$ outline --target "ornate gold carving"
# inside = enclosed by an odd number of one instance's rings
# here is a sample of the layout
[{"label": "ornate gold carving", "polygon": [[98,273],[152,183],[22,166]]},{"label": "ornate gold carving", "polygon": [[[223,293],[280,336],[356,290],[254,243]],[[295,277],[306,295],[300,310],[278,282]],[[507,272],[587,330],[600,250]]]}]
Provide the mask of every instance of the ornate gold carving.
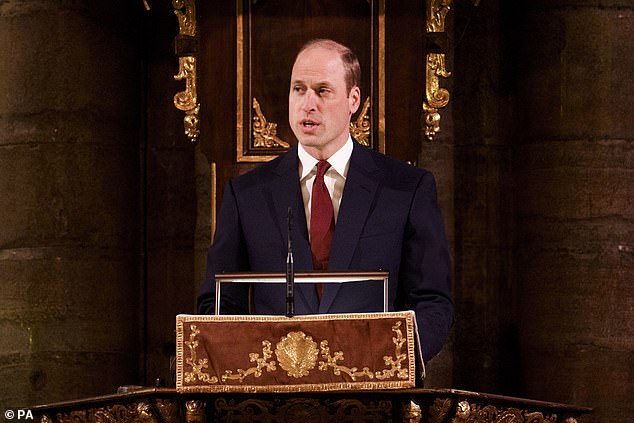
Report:
[{"label": "ornate gold carving", "polygon": [[459,402],[456,408],[454,417],[452,418],[451,423],[467,423],[478,422],[501,423],[522,423],[526,422],[535,423],[556,423],[559,417],[555,413],[548,415],[538,411],[531,412],[512,407],[506,408],[498,408],[492,405],[471,404],[466,399]]},{"label": "ornate gold carving", "polygon": [[186,115],[184,118],[185,133],[193,143],[199,138],[199,107],[196,90],[196,58],[192,56],[179,57],[179,73],[173,77],[176,80],[186,80],[186,90],[178,93],[174,97],[174,104],[177,109],[185,111]]},{"label": "ornate gold carving", "polygon": [[199,345],[199,341],[195,339],[200,332],[193,323],[190,327],[191,331],[189,341],[185,342],[190,352],[190,357],[184,361],[193,368],[191,372],[184,372],[184,378],[185,382],[192,382],[198,380],[205,383],[212,384],[218,383],[218,378],[215,376],[211,376],[203,371],[204,368],[208,368],[208,358],[201,359],[196,362],[197,356],[196,349]]},{"label": "ornate gold carving", "polygon": [[252,128],[253,136],[253,148],[260,149],[269,149],[290,148],[289,144],[277,137],[277,123],[269,122],[263,114],[259,103],[255,97],[253,99],[253,108],[256,114],[253,118],[253,124]]},{"label": "ornate gold carving", "polygon": [[[144,406],[137,403],[132,403],[127,405],[119,404],[115,404],[108,406],[83,410],[72,411],[65,413],[57,413],[55,417],[54,421],[58,423],[90,423],[95,422],[99,423],[116,422],[141,421],[157,421],[155,420],[142,420],[137,413],[137,404],[142,410]],[[50,423],[51,419],[47,416],[43,416],[41,420],[42,422],[46,421]]]},{"label": "ornate gold carving", "polygon": [[411,400],[404,408],[403,413],[403,421],[409,423],[419,423],[422,417],[422,412],[421,408],[418,404]]},{"label": "ornate gold carving", "polygon": [[402,379],[407,379],[409,376],[409,372],[407,367],[403,368],[402,364],[407,358],[407,354],[401,351],[406,340],[400,328],[403,322],[399,321],[398,320],[392,328],[392,330],[397,334],[392,339],[395,344],[395,357],[385,356],[383,357],[386,365],[391,366],[391,367],[380,372],[376,372],[376,378],[380,380],[390,378],[395,376]]},{"label": "ornate gold carving", "polygon": [[195,400],[188,400],[185,405],[185,419],[187,423],[204,423],[206,419],[205,418],[205,404],[203,401]]},{"label": "ornate gold carving", "polygon": [[[440,115],[437,110],[444,107],[448,104],[450,97],[448,90],[440,88],[439,77],[447,78],[452,74],[445,69],[445,54],[441,53],[427,53],[426,62],[426,96],[423,104],[425,131],[426,138],[431,141],[440,130]],[[438,32],[444,32],[446,16],[450,9],[453,0],[427,0],[427,18],[426,29],[427,33]]]},{"label": "ornate gold carving", "polygon": [[452,423],[457,423],[465,421],[469,418],[471,411],[471,407],[467,400],[463,401],[460,401],[457,406],[454,419],[452,419]]},{"label": "ornate gold carving", "polygon": [[367,97],[366,101],[365,101],[361,112],[355,122],[350,122],[350,133],[353,138],[359,143],[367,147],[370,147],[370,139],[369,141],[371,126],[371,118],[368,112],[370,105],[370,97]]},{"label": "ornate gold carving", "polygon": [[276,422],[302,423],[322,421],[345,422],[381,422],[392,421],[392,401],[382,401],[347,399],[334,400],[322,398],[292,398],[281,401],[270,401],[258,399],[230,399],[222,397],[215,401],[214,408],[217,412],[218,421],[254,421],[257,415],[257,421]]},{"label": "ornate gold carving", "polygon": [[177,17],[179,22],[179,34],[195,37],[197,28],[196,17],[195,0],[173,0],[172,4],[175,9],[174,13]]},{"label": "ornate gold carving", "polygon": [[358,371],[357,367],[350,368],[345,366],[338,365],[337,361],[344,359],[342,351],[335,352],[334,357],[330,355],[330,350],[328,345],[328,341],[325,340],[320,343],[320,347],[322,354],[322,358],[327,361],[324,362],[320,361],[319,366],[319,370],[326,371],[329,367],[333,367],[333,373],[338,376],[343,372],[349,375],[352,380],[356,381],[358,377],[366,376],[370,379],[374,379],[374,374],[370,371],[368,367],[364,367],[362,371]]},{"label": "ornate gold carving", "polygon": [[432,404],[429,409],[429,423],[440,423],[444,421],[447,415],[453,404],[452,399],[448,398],[436,398]]},{"label": "ornate gold carving", "polygon": [[136,421],[147,423],[154,423],[158,422],[152,412],[152,406],[149,401],[141,401],[128,407],[128,411],[130,415],[136,417]]},{"label": "ornate gold carving", "polygon": [[309,374],[309,370],[312,370],[315,366],[317,361],[318,353],[317,345],[311,337],[300,331],[301,332],[291,332],[286,336],[281,338],[280,342],[276,346],[275,353],[281,368],[286,371],[289,376],[296,378],[300,378]]},{"label": "ornate gold carving", "polygon": [[445,32],[445,24],[446,16],[450,9],[453,0],[427,0],[427,13],[426,32]]},{"label": "ornate gold carving", "polygon": [[[189,139],[193,142],[197,141],[199,134],[199,114],[200,106],[197,99],[196,82],[196,58],[192,56],[179,57],[179,70],[178,74],[174,76],[174,80],[185,80],[186,86],[184,91],[177,93],[174,97],[174,104],[177,109],[185,112],[184,123],[185,133]],[[175,9],[174,13],[177,17],[179,22],[179,34],[183,36],[195,37],[197,29],[195,0],[173,0],[172,4]]]},{"label": "ornate gold carving", "polygon": [[256,353],[249,353],[250,362],[254,362],[257,363],[256,367],[251,367],[246,370],[240,369],[237,370],[237,374],[235,374],[230,370],[226,370],[222,378],[223,381],[230,380],[239,380],[241,383],[247,377],[251,375],[255,377],[261,377],[263,368],[270,372],[276,370],[276,362],[274,361],[266,362],[272,357],[271,342],[265,339],[262,343],[263,348],[261,357]]},{"label": "ornate gold carving", "polygon": [[163,421],[169,423],[176,423],[179,419],[179,411],[178,404],[176,401],[169,399],[161,400],[163,399],[158,399],[154,402]]}]

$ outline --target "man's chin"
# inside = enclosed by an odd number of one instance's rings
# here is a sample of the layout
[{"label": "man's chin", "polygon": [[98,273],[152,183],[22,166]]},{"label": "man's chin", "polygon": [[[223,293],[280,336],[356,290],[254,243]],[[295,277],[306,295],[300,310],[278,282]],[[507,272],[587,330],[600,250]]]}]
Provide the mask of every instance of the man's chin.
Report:
[{"label": "man's chin", "polygon": [[304,135],[300,137],[297,137],[300,144],[305,147],[310,147],[317,148],[321,146],[322,144],[321,140],[317,137],[313,136],[306,136]]}]

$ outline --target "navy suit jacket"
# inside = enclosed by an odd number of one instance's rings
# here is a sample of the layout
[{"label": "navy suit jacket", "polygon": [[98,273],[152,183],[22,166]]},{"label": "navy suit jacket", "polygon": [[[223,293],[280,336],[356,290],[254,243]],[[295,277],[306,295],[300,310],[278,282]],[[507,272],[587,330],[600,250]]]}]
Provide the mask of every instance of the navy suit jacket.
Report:
[{"label": "navy suit jacket", "polygon": [[[331,248],[328,270],[372,271],[377,270],[389,271],[389,310],[411,309],[415,311],[424,359],[429,360],[440,351],[452,326],[454,314],[450,282],[450,261],[442,217],[438,205],[434,178],[430,172],[408,165],[354,143]],[[297,147],[293,147],[288,153],[228,182],[225,188],[213,244],[208,254],[206,279],[201,288],[198,304],[199,313],[214,314],[215,282],[213,275],[224,272],[285,272],[287,251],[287,209],[291,206],[293,217],[292,234],[295,272],[313,270],[309,239],[299,179]],[[383,311],[383,283],[367,283],[325,284],[321,303],[312,284],[296,284],[295,314],[374,312]],[[256,314],[284,315],[286,310],[285,284],[258,284],[253,287],[252,298]],[[247,314],[249,301],[248,285],[230,284],[222,289],[221,314]]]}]

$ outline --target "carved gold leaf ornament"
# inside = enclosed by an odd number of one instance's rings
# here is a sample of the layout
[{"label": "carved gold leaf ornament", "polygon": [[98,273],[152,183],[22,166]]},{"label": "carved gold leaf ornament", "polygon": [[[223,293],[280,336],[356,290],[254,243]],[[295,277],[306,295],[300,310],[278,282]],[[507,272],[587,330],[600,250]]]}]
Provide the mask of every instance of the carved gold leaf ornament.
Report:
[{"label": "carved gold leaf ornament", "polygon": [[[468,423],[475,422],[506,423],[522,423],[526,422],[535,423],[556,423],[559,419],[557,413],[548,414],[538,411],[530,411],[512,407],[497,407],[493,405],[485,405],[477,403],[471,403],[467,400],[458,401],[451,423]],[[437,409],[430,409],[430,413],[432,417],[431,421],[437,422],[444,421],[445,412],[444,408],[441,415],[436,415]],[[565,423],[576,423],[576,418],[571,422]],[[434,400],[439,402],[439,399]]]},{"label": "carved gold leaf ornament", "polygon": [[417,423],[421,421],[422,415],[422,410],[420,406],[415,401],[411,401],[404,407],[403,414],[403,421],[407,423]]},{"label": "carved gold leaf ornament", "polygon": [[179,22],[179,33],[183,35],[192,36],[192,37],[196,35],[196,29],[197,25],[196,20],[195,0],[173,0],[172,4],[175,10],[174,13],[177,17]]},{"label": "carved gold leaf ornament", "polygon": [[[184,123],[185,133],[192,142],[196,142],[200,136],[199,125],[199,117],[200,105],[198,102],[196,84],[196,57],[191,55],[179,57],[179,73],[173,76],[175,80],[185,80],[185,90],[177,93],[174,97],[174,106],[178,109],[185,112]],[[172,4],[175,9],[174,13],[177,17],[179,22],[179,36],[195,37],[197,29],[195,0],[173,0]]]},{"label": "carved gold leaf ornament", "polygon": [[370,97],[368,97],[364,103],[362,110],[355,122],[350,122],[350,133],[353,138],[359,143],[367,147],[370,147],[370,143],[371,119],[369,114],[370,104]]},{"label": "carved gold leaf ornament", "polygon": [[277,123],[268,122],[261,110],[258,100],[254,97],[253,100],[253,108],[255,112],[255,116],[253,116],[253,123],[252,127],[253,139],[253,148],[267,149],[274,148],[288,148],[291,146],[286,142],[277,137]]},{"label": "carved gold leaf ornament", "polygon": [[[440,88],[439,77],[447,78],[452,74],[446,70],[445,53],[429,52],[426,56],[426,91],[425,98],[423,102],[424,122],[424,130],[426,138],[431,141],[440,130],[440,116],[438,109],[446,107],[450,99],[450,94],[448,90]],[[436,33],[445,32],[445,21],[453,0],[427,0],[427,12],[426,33]]]},{"label": "carved gold leaf ornament", "polygon": [[185,419],[187,423],[203,423],[206,421],[205,410],[205,402],[198,400],[188,400],[185,405]]},{"label": "carved gold leaf ornament", "polygon": [[429,423],[440,423],[444,421],[447,415],[453,404],[453,400],[449,398],[436,398],[433,403],[429,408]]}]

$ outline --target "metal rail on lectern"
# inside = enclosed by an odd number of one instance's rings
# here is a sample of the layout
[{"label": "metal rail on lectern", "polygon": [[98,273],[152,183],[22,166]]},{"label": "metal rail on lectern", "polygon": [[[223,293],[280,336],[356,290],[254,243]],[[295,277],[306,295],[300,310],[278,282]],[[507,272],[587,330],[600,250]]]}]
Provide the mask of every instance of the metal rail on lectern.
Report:
[{"label": "metal rail on lectern", "polygon": [[[378,271],[380,272],[299,272],[294,274],[294,282],[299,284],[312,283],[343,283],[373,281],[383,281],[384,312],[389,312],[388,297],[388,286],[389,272]],[[215,311],[216,316],[220,314],[220,287],[222,283],[286,283],[286,275],[283,273],[225,273],[215,275],[216,286]]]}]

